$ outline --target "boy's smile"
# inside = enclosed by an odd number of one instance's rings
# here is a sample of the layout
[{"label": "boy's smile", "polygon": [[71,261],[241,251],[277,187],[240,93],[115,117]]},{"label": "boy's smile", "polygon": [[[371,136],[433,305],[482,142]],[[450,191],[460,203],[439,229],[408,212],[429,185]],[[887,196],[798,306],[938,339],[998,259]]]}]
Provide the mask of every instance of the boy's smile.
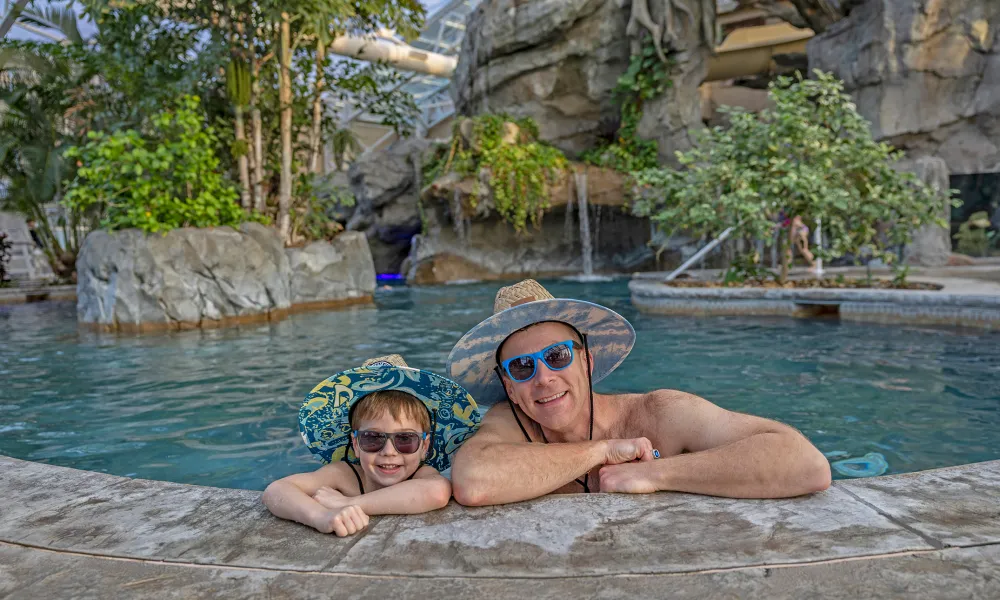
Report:
[{"label": "boy's smile", "polygon": [[[355,453],[358,457],[365,477],[365,491],[374,491],[406,480],[418,470],[429,448],[430,436],[421,441],[420,448],[416,452],[409,454],[400,453],[391,439],[385,440],[385,444],[379,452],[366,452],[361,449],[356,439],[352,441]],[[367,419],[358,423],[358,431],[373,431],[383,433],[393,433],[406,432],[423,433],[420,423],[411,418],[404,418],[398,422],[390,413],[386,412],[375,419]]]}]

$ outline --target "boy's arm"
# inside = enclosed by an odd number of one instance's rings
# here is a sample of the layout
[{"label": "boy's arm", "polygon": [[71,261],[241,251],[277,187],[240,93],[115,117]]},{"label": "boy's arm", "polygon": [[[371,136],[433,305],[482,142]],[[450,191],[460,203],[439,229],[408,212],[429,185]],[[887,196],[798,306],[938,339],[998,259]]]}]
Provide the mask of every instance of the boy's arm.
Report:
[{"label": "boy's arm", "polygon": [[351,468],[342,463],[323,466],[315,472],[291,475],[271,483],[266,489],[262,497],[263,504],[277,517],[298,522],[316,529],[324,533],[336,532],[340,536],[352,534],[368,525],[368,517],[358,511],[333,512],[312,498],[320,488],[331,488],[341,491],[346,479],[344,469]]},{"label": "boy's arm", "polygon": [[417,514],[439,509],[447,505],[451,497],[451,483],[433,468],[425,465],[417,471],[412,479],[354,497],[347,497],[320,489],[318,497],[323,505],[331,507],[340,506],[356,506],[368,515],[409,514]]}]

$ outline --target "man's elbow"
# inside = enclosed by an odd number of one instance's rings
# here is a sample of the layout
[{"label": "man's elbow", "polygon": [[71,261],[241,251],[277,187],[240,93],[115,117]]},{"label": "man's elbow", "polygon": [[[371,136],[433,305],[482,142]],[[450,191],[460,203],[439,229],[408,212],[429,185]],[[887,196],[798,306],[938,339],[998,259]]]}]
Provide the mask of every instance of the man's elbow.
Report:
[{"label": "man's elbow", "polygon": [[456,463],[453,468],[452,477],[452,490],[453,496],[458,503],[465,506],[482,506],[491,504],[487,489],[483,483],[478,481],[473,471],[465,468],[461,463]]},{"label": "man's elbow", "polygon": [[829,488],[832,482],[832,476],[829,462],[822,453],[814,449],[807,462],[803,476],[803,481],[806,488],[805,493],[813,493],[823,491]]},{"label": "man's elbow", "polygon": [[484,506],[492,504],[486,491],[483,487],[467,481],[462,482],[456,481],[453,484],[453,494],[456,501],[461,505],[471,507]]}]

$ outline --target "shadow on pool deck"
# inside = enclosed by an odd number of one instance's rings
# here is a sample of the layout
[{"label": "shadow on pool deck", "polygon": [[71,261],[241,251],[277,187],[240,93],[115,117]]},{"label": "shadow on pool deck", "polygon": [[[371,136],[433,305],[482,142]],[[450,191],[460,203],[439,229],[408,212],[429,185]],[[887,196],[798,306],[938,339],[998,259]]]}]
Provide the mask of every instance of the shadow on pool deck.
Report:
[{"label": "shadow on pool deck", "polygon": [[504,507],[466,508],[453,503],[443,510],[421,516],[376,518],[362,535],[341,539],[272,517],[260,503],[260,493],[123,478],[0,457],[0,596],[14,598],[63,597],[274,597],[441,596],[481,598],[674,597],[997,598],[1000,588],[1000,461],[903,475],[835,483],[830,490],[807,497],[767,501],[723,499],[682,494],[554,496]]}]

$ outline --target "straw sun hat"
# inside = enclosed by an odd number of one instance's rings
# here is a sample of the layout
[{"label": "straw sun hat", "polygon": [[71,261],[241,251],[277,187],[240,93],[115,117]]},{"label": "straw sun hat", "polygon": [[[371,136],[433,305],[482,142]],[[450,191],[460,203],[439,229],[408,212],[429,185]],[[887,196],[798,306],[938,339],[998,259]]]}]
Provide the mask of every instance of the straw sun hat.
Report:
[{"label": "straw sun hat", "polygon": [[351,409],[367,395],[380,391],[395,390],[408,393],[421,400],[431,414],[432,430],[432,444],[425,462],[439,471],[446,471],[450,466],[451,454],[479,428],[481,418],[477,404],[465,389],[453,381],[434,373],[409,367],[400,355],[369,359],[361,366],[338,373],[320,383],[306,396],[299,413],[299,426],[301,435],[309,450],[325,463],[342,460],[358,463],[350,442],[351,429],[350,420]]},{"label": "straw sun hat", "polygon": [[587,336],[589,348],[594,356],[593,384],[601,381],[617,368],[629,354],[635,342],[635,331],[629,322],[615,311],[593,303],[580,300],[556,298],[537,282],[530,279],[500,289],[495,298],[494,314],[477,325],[459,340],[448,357],[448,372],[453,379],[467,389],[481,406],[489,406],[506,398],[503,386],[495,370],[495,353],[503,341],[518,330],[533,324],[546,321],[556,321],[569,324]]}]

